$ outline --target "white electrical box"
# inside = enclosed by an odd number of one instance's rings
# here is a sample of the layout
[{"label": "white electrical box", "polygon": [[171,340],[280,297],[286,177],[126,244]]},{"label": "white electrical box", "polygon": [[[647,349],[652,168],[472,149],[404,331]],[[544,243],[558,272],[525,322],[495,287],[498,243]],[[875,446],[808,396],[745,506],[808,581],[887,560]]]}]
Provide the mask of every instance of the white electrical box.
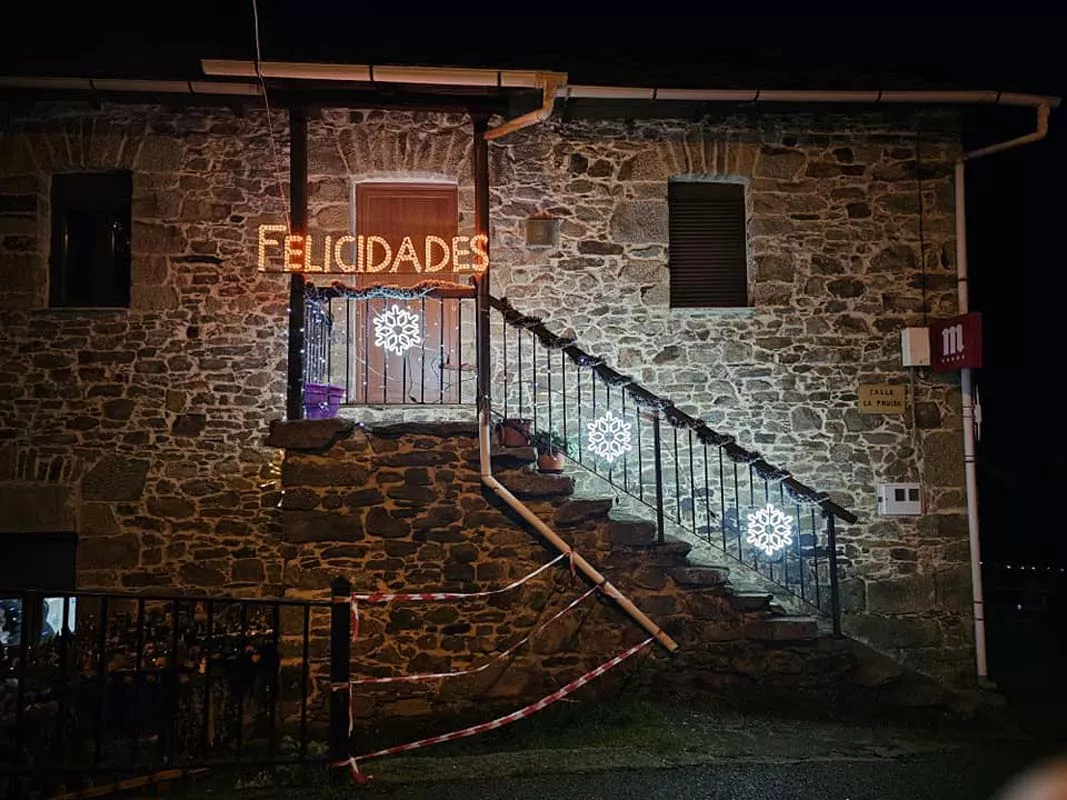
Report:
[{"label": "white electrical box", "polygon": [[877,484],[877,494],[878,514],[884,516],[922,515],[922,497],[920,484],[916,483]]},{"label": "white electrical box", "polygon": [[901,330],[902,365],[906,367],[929,366],[931,362],[929,336],[929,327],[908,327]]},{"label": "white electrical box", "polygon": [[902,327],[901,332],[901,355],[905,367],[928,367],[930,363],[930,330],[926,327]]}]

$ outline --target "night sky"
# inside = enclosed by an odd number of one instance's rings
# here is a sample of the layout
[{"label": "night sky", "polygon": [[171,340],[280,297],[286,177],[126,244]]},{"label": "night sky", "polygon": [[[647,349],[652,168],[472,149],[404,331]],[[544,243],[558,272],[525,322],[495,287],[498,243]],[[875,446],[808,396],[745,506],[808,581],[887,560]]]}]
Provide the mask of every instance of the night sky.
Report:
[{"label": "night sky", "polygon": [[[260,0],[261,41],[264,59],[538,68],[567,70],[573,82],[687,86],[793,88],[969,88],[1067,94],[1059,48],[1060,26],[1052,19],[939,19],[935,12],[910,6],[819,6],[819,18],[780,16],[768,7],[756,18],[731,17],[712,7],[695,14],[670,4],[652,4],[623,18],[587,13],[576,4],[455,4],[445,13],[393,15],[359,13],[362,3],[343,11],[323,3],[321,14],[310,11],[317,4]],[[1059,250],[1063,223],[1067,111],[1053,111],[1049,139],[968,166],[969,249],[972,274],[972,308],[985,314],[985,366],[978,375],[984,422],[979,452],[984,553],[987,560],[1067,564],[1059,499],[1067,479],[1059,351],[1064,259]],[[5,10],[6,22],[0,34],[0,73],[198,78],[200,57],[253,58],[252,6],[250,2],[43,4]],[[1031,131],[1032,111],[982,108],[966,114],[965,143],[968,149]]]}]

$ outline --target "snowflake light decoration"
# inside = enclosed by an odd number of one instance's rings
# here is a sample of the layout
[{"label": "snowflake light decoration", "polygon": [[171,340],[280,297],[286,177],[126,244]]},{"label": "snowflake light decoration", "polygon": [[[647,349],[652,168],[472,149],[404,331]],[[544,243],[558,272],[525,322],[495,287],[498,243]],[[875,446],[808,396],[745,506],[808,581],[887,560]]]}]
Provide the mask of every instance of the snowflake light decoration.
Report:
[{"label": "snowflake light decoration", "polygon": [[588,423],[589,449],[592,453],[605,459],[610,464],[622,454],[631,450],[631,430],[632,424],[615,415],[609,409],[603,416]]},{"label": "snowflake light decoration", "polygon": [[373,320],[375,339],[375,345],[383,348],[387,351],[400,355],[412,347],[421,343],[419,328],[420,319],[418,315],[394,304],[375,316]]},{"label": "snowflake light decoration", "polygon": [[746,542],[764,551],[767,556],[771,556],[786,546],[792,544],[792,522],[788,516],[771,503],[748,514],[747,519],[747,533]]}]

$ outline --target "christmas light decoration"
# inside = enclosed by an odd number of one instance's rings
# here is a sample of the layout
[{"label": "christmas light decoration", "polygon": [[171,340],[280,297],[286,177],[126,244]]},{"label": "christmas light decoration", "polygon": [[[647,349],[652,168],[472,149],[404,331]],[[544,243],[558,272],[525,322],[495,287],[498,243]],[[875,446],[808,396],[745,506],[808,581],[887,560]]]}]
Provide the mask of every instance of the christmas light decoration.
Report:
[{"label": "christmas light decoration", "polygon": [[[291,272],[337,274],[388,273],[415,274],[437,272],[446,273],[482,273],[488,268],[488,237],[484,234],[469,236],[453,236],[450,240],[434,235],[404,236],[392,242],[384,237],[375,235],[339,235],[327,234],[318,239],[318,234],[287,234],[279,239],[275,235],[287,233],[287,226],[279,224],[258,225],[258,269],[262,272]],[[354,261],[349,261],[341,256],[354,244]],[[277,264],[277,251],[271,248],[281,248],[281,270]],[[415,242],[421,238],[423,242],[421,253]],[[321,252],[321,264],[314,264]]]},{"label": "christmas light decoration", "polygon": [[746,542],[764,551],[767,556],[772,556],[784,547],[792,544],[792,522],[786,514],[772,504],[768,504],[751,512],[747,516],[747,531]]},{"label": "christmas light decoration", "polygon": [[373,322],[375,337],[375,345],[380,347],[399,356],[412,347],[421,343],[419,328],[420,319],[418,315],[394,304],[375,316]]},{"label": "christmas light decoration", "polygon": [[589,451],[611,463],[624,453],[631,451],[631,430],[632,424],[615,415],[609,409],[604,415],[588,424]]},{"label": "christmas light decoration", "polygon": [[264,271],[267,269],[266,260],[266,249],[268,245],[277,246],[281,244],[279,240],[271,238],[267,235],[273,233],[285,233],[287,229],[286,225],[276,224],[271,225],[260,225],[258,231],[258,267],[259,271]]}]

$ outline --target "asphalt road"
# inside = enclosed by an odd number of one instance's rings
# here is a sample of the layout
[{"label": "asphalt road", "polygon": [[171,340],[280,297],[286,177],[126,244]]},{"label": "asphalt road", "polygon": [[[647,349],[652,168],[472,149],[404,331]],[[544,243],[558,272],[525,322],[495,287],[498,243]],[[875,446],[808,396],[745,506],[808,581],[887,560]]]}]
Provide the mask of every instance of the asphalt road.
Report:
[{"label": "asphalt road", "polygon": [[408,800],[667,800],[792,800],[974,800],[992,797],[1009,778],[1039,757],[1034,748],[1023,745],[996,746],[886,758],[781,763],[745,763],[731,762],[662,769],[619,770],[418,784],[371,784],[349,796],[373,798],[386,797]]}]

